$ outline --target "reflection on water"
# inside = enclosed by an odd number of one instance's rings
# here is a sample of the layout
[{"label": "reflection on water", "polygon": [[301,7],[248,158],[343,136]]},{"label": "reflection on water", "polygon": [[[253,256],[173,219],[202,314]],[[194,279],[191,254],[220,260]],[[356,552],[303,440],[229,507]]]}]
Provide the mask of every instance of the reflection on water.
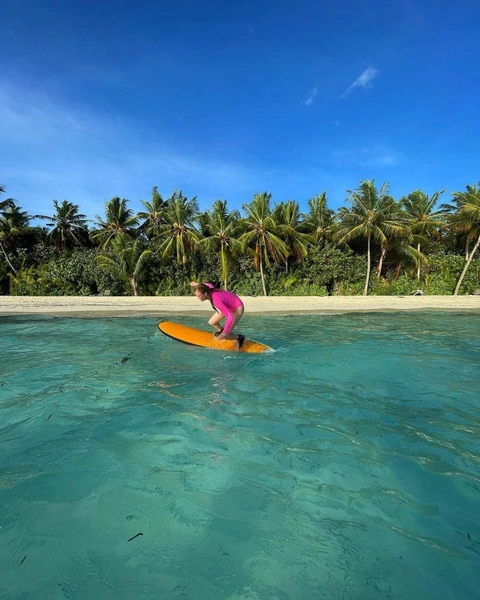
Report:
[{"label": "reflection on water", "polygon": [[[422,598],[468,600],[476,596],[480,578],[477,566],[480,550],[480,406],[478,400],[480,344],[480,317],[475,314],[428,313],[313,315],[298,317],[245,317],[244,333],[277,349],[270,355],[225,354],[183,345],[157,334],[157,322],[149,318],[74,319],[14,318],[2,319],[2,362],[0,366],[0,553],[2,598],[144,598],[210,600]],[[202,328],[204,319],[182,318],[184,323]]]}]

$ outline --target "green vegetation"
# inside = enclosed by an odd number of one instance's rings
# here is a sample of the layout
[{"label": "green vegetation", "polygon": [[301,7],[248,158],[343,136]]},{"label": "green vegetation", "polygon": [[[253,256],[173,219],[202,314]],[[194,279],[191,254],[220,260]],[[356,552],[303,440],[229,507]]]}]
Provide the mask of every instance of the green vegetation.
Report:
[{"label": "green vegetation", "polygon": [[[346,193],[346,205],[335,212],[329,208],[326,191],[308,199],[308,213],[302,214],[296,200],[273,203],[271,193],[254,194],[251,202],[243,204],[242,211],[229,210],[227,200],[216,200],[210,209],[200,213],[196,198],[188,199],[178,190],[164,201],[156,186],[152,190],[151,201],[142,201],[142,210],[135,215],[126,198],[114,197],[105,204],[105,217],[97,216],[92,228],[78,206],[64,199],[61,204],[54,199],[52,215],[29,215],[11,198],[0,200],[0,293],[16,295],[182,295],[191,293],[189,281],[214,280],[242,295],[407,295],[420,290],[425,294],[471,294],[480,289],[480,184],[466,186],[466,190],[452,193],[452,203],[436,206],[443,191],[428,196],[419,189],[400,199],[393,198],[386,183],[377,189],[374,181],[361,181],[357,189]],[[32,218],[46,221],[45,227],[31,226]],[[0,185],[0,195],[7,190]]]}]

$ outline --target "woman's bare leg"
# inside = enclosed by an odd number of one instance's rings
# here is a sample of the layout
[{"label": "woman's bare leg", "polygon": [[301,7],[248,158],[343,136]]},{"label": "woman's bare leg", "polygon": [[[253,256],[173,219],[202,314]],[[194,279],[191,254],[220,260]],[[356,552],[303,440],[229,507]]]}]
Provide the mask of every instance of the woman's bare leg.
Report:
[{"label": "woman's bare leg", "polygon": [[222,334],[219,336],[221,339],[236,340],[238,339],[238,334],[232,333],[233,330],[243,315],[244,311],[244,307],[240,305],[236,310],[232,312],[233,319],[233,323],[229,333],[227,334]]},{"label": "woman's bare leg", "polygon": [[216,332],[221,332],[222,328],[219,323],[225,316],[220,312],[213,314],[212,316],[209,320],[208,323],[218,331]]}]

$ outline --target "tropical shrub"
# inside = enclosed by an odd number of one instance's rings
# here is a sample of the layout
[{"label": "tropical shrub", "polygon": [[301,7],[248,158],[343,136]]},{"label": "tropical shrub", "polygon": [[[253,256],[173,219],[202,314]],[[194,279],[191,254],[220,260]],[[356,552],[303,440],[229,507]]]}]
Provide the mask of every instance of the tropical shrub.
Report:
[{"label": "tropical shrub", "polygon": [[48,296],[75,295],[93,295],[107,291],[114,295],[121,295],[125,292],[123,283],[116,280],[97,269],[95,263],[97,250],[90,249],[58,254],[53,253],[47,261],[37,265],[33,264],[28,267],[21,268],[16,276],[11,276],[11,284],[10,293],[18,295],[44,295]]},{"label": "tropical shrub", "polygon": [[[425,271],[425,286],[429,294],[448,295],[453,293],[456,284],[465,265],[465,257],[454,254],[445,254],[439,253],[429,257],[429,262]],[[472,260],[470,267],[467,271],[460,290],[460,294],[471,294],[480,288],[480,258]]]},{"label": "tropical shrub", "polygon": [[[341,249],[327,242],[324,246],[320,246],[310,249],[308,256],[300,263],[296,267],[295,272],[296,276],[303,279],[304,283],[326,289],[329,295],[334,295],[339,293],[340,286],[347,287],[353,285],[356,289],[356,284],[365,280],[366,260],[366,256],[355,255],[349,248]],[[359,288],[360,294],[364,288]]]}]

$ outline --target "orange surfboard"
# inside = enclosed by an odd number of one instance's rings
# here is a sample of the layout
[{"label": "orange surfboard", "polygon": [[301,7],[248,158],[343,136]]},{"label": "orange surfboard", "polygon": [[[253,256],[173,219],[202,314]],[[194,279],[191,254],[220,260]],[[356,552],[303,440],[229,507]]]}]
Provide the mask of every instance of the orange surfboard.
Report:
[{"label": "orange surfboard", "polygon": [[161,321],[158,325],[161,332],[173,339],[191,345],[223,351],[228,351],[252,353],[260,353],[273,350],[270,347],[253,340],[246,339],[242,347],[237,351],[235,340],[222,340],[214,337],[213,333],[200,330],[183,325],[167,321]]}]

